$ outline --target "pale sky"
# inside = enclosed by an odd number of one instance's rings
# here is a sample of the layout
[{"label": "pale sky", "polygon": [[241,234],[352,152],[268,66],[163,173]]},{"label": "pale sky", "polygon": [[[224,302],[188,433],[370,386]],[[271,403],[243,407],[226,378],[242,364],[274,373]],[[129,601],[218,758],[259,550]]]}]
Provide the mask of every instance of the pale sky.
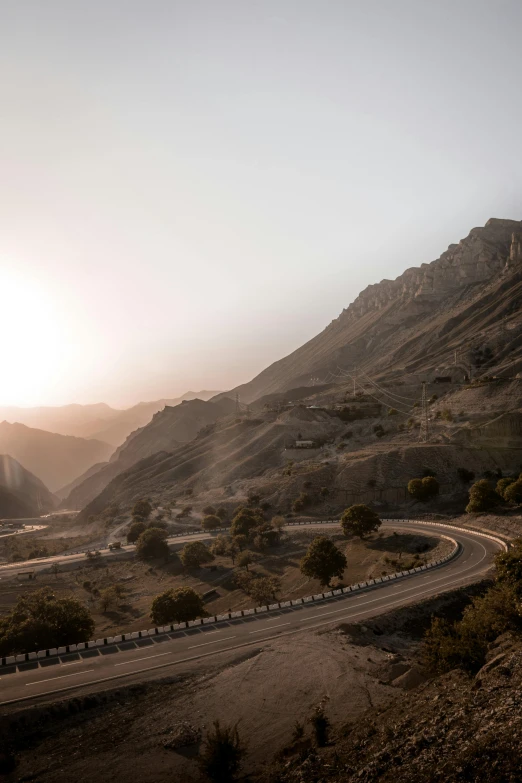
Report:
[{"label": "pale sky", "polygon": [[121,406],[204,388],[225,389],[245,381],[319,332],[369,284],[401,274],[408,267],[430,261],[490,217],[522,218],[521,86],[522,68],[522,4],[517,0],[31,0],[0,0],[0,404],[28,405],[103,402]]}]

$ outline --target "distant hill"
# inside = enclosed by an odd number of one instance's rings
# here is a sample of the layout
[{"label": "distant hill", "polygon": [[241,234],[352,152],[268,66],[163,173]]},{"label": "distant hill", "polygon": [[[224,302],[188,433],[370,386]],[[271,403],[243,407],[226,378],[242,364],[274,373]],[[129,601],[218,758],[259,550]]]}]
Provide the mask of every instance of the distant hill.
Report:
[{"label": "distant hill", "polygon": [[186,400],[175,406],[168,406],[156,413],[146,426],[133,432],[119,449],[113,454],[109,463],[101,466],[98,471],[89,471],[81,482],[75,481],[72,490],[66,495],[63,488],[58,494],[63,498],[62,507],[81,509],[102,491],[113,478],[129,468],[139,461],[161,451],[171,452],[187,442],[192,441],[203,428],[214,423],[219,419],[233,412],[235,408],[235,402],[225,397],[216,403],[208,402],[198,399]]},{"label": "distant hill", "polygon": [[35,476],[24,468],[19,462],[8,455],[0,455],[0,518],[18,518],[39,516],[52,510],[56,504],[56,500],[43,483]]},{"label": "distant hill", "polygon": [[97,439],[116,447],[121,445],[130,433],[148,423],[154,414],[168,405],[174,406],[185,400],[199,399],[207,400],[221,392],[204,390],[200,392],[188,392],[178,398],[139,403],[131,408],[122,410],[115,409],[103,403],[88,405],[70,405],[55,407],[22,408],[18,407],[0,407],[0,421],[4,420],[13,423],[21,423],[31,427],[58,434],[90,439]]},{"label": "distant hill", "polygon": [[96,463],[106,461],[113,452],[113,447],[106,443],[69,436],[65,436],[28,427],[18,423],[12,424],[5,421],[0,424],[0,453],[8,454],[41,480],[53,491],[70,482]]}]

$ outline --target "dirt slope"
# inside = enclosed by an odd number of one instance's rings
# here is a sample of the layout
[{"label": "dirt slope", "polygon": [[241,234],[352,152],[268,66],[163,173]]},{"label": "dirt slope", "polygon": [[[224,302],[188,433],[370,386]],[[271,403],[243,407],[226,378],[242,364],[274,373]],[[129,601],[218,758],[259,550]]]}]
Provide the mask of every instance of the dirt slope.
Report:
[{"label": "dirt slope", "polygon": [[56,504],[56,499],[39,479],[27,470],[18,462],[9,455],[0,455],[0,518],[18,518],[38,516],[52,510]]}]

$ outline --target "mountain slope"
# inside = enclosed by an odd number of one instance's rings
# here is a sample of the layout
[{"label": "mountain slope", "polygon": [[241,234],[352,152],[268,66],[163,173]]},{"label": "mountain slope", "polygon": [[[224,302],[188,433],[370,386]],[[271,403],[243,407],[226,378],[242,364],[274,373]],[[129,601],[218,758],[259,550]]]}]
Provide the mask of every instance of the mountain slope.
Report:
[{"label": "mountain slope", "polygon": [[19,423],[11,424],[5,421],[0,424],[0,452],[8,454],[20,462],[26,469],[40,478],[52,491],[71,481],[94,464],[108,459],[113,451],[112,447],[103,442],[61,435],[31,428]]},{"label": "mountain slope", "polygon": [[339,375],[339,368],[350,370],[355,366],[373,374],[432,373],[437,365],[453,362],[454,351],[480,347],[493,342],[500,362],[511,352],[513,359],[522,355],[519,325],[522,303],[522,221],[490,219],[483,228],[475,228],[457,245],[452,245],[434,262],[409,269],[394,281],[388,280],[367,287],[346,310],[321,333],[288,356],[271,365],[251,381],[233,390],[247,403],[266,395],[307,384],[311,374],[327,381]]},{"label": "mountain slope", "polygon": [[[122,446],[116,450],[108,464],[101,466],[99,470],[86,476],[84,481],[76,485],[63,501],[62,505],[67,508],[82,508],[101,492],[113,478],[139,461],[161,451],[173,451],[183,443],[191,441],[203,427],[210,425],[233,411],[236,403],[226,397],[215,403],[197,399],[183,402],[173,407],[168,406],[155,414],[149,424],[130,435]],[[64,496],[62,489],[59,496]]]},{"label": "mountain slope", "polygon": [[0,518],[17,518],[38,516],[52,510],[55,506],[55,499],[44,484],[35,476],[9,455],[0,455]]}]

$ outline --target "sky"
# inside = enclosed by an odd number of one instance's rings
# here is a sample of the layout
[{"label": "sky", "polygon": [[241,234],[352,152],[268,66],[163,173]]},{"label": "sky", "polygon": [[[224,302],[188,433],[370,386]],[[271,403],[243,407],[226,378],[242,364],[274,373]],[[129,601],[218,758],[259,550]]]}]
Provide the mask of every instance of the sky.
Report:
[{"label": "sky", "polygon": [[522,219],[521,2],[501,0],[178,0],[0,0],[0,405],[55,405],[104,401],[117,407],[202,389],[228,389],[250,378],[321,331],[367,286],[433,259],[491,217]]}]

